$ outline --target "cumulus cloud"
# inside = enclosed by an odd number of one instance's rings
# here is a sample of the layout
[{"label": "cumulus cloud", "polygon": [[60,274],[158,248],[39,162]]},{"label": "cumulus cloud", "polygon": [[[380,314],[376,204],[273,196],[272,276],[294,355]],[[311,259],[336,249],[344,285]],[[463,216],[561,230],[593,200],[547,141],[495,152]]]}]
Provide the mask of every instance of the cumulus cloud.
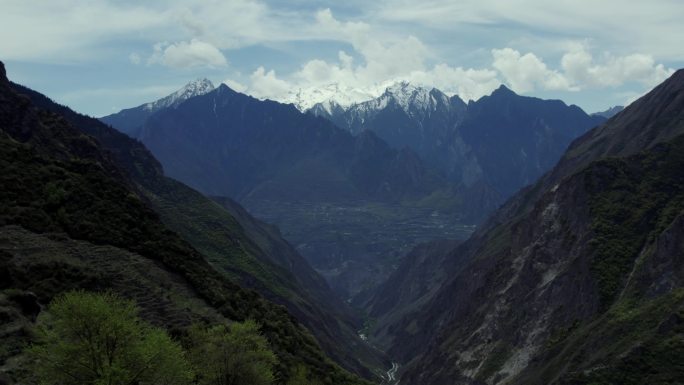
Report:
[{"label": "cumulus cloud", "polygon": [[197,39],[193,39],[188,42],[181,42],[172,44],[164,43],[155,44],[153,54],[148,61],[149,64],[158,63],[173,68],[187,68],[204,66],[211,67],[219,67],[227,65],[227,60],[220,50],[211,44]]},{"label": "cumulus cloud", "polygon": [[236,91],[242,93],[247,92],[248,88],[249,87],[237,81],[231,79],[227,79],[222,82],[223,83],[227,85],[227,86]]},{"label": "cumulus cloud", "polygon": [[251,83],[248,89],[249,93],[256,97],[273,99],[277,100],[286,96],[288,92],[293,86],[286,81],[278,78],[274,70],[266,71],[264,67],[260,67],[250,75],[250,81]]},{"label": "cumulus cloud", "polygon": [[518,51],[511,48],[496,49],[492,50],[493,61],[492,67],[500,73],[504,82],[514,90],[523,93],[539,90],[552,90],[579,91],[589,89],[614,88],[632,83],[636,83],[649,88],[654,86],[663,81],[672,74],[675,70],[656,63],[652,56],[643,54],[631,54],[623,56],[615,56],[607,52],[597,61],[583,44],[574,44],[569,51],[563,54],[559,70],[553,70],[540,58],[532,53],[522,54]]},{"label": "cumulus cloud", "polygon": [[317,12],[315,18],[318,27],[325,36],[348,42],[353,47],[353,55],[342,50],[338,52],[337,60],[312,59],[302,64],[297,71],[277,77],[274,71],[261,67],[253,73],[245,90],[255,96],[264,98],[283,99],[300,89],[324,86],[334,83],[347,87],[362,89],[369,94],[382,92],[383,86],[395,81],[405,80],[417,84],[436,87],[449,94],[457,94],[467,100],[477,99],[490,93],[502,83],[509,85],[514,91],[525,94],[540,90],[577,91],[592,88],[616,87],[633,81],[650,87],[665,79],[673,71],[657,63],[651,56],[640,54],[617,56],[605,54],[596,60],[584,44],[568,44],[560,62],[549,63],[533,52],[524,52],[508,47],[490,50],[491,63],[479,68],[466,68],[443,63],[427,66],[426,63],[434,53],[419,39],[410,35],[404,38],[383,38],[371,32],[371,26],[362,22],[346,22],[338,20],[328,8]]},{"label": "cumulus cloud", "polygon": [[661,64],[656,64],[653,56],[642,54],[634,54],[618,57],[606,53],[601,63],[595,63],[593,56],[585,47],[580,46],[563,55],[561,65],[568,79],[582,87],[616,87],[629,82],[636,82],[648,87],[651,87],[663,81],[675,71],[667,68]]},{"label": "cumulus cloud", "polygon": [[453,67],[443,63],[435,66],[428,71],[413,71],[404,80],[418,84],[436,87],[448,94],[454,94],[458,95],[465,100],[475,100],[485,95],[489,94],[501,84],[496,71],[489,69],[465,69],[461,67]]},{"label": "cumulus cloud", "polygon": [[520,52],[511,48],[492,49],[493,62],[492,66],[501,73],[506,82],[510,85],[513,90],[523,93],[529,92],[539,88],[553,90],[577,90],[577,88],[571,86],[566,77],[554,70],[550,70],[544,62],[532,53],[521,54]]}]

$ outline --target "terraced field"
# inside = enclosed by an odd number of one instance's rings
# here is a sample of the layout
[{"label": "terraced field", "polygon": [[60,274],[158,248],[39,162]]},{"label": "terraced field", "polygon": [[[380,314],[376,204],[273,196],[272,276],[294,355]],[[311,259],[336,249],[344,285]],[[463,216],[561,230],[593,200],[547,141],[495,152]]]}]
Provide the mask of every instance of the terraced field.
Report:
[{"label": "terraced field", "polygon": [[474,230],[476,226],[464,223],[460,217],[423,207],[407,206],[396,204],[381,204],[373,202],[356,202],[349,204],[334,204],[299,202],[250,201],[244,203],[253,215],[280,228],[284,237],[326,278],[335,291],[349,299],[377,286],[395,269],[400,259],[417,244],[437,239],[465,240]]}]

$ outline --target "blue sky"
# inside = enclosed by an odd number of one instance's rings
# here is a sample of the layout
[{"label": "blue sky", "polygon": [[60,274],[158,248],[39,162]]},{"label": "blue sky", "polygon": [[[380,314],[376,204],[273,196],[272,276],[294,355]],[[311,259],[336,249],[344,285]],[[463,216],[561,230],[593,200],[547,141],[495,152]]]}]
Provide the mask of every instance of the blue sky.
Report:
[{"label": "blue sky", "polygon": [[338,83],[351,88],[374,89],[389,81],[404,80],[435,87],[466,99],[477,99],[504,83],[519,94],[561,99],[592,112],[634,100],[684,65],[684,51],[681,40],[684,35],[684,4],[679,0],[624,1],[512,0],[337,1],[151,0],[147,1],[63,0],[0,0],[0,60],[5,62],[9,77],[81,112],[99,116],[156,99],[175,90],[194,78],[205,77],[259,97],[284,100],[291,91]]}]

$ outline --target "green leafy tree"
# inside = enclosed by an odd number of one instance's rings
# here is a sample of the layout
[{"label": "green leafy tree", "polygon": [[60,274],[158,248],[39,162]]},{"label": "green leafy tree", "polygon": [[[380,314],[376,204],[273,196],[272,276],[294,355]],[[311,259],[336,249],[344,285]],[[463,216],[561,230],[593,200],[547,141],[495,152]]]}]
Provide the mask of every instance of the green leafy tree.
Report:
[{"label": "green leafy tree", "polygon": [[192,346],[190,352],[191,361],[198,374],[198,384],[227,385],[265,385],[274,383],[273,367],[276,363],[276,356],[271,350],[266,338],[260,334],[258,324],[251,320],[240,323],[233,323],[228,326],[218,325],[207,329],[199,326],[192,327],[190,334],[190,342]]},{"label": "green leafy tree", "polygon": [[319,385],[320,383],[316,381],[310,379],[309,376],[308,371],[306,367],[302,365],[299,365],[294,368],[286,385]]},{"label": "green leafy tree", "polygon": [[152,327],[139,319],[134,303],[110,293],[101,294],[76,291],[61,295],[51,302],[46,316],[41,316],[38,341],[28,350],[34,359],[36,373],[42,384],[147,385],[174,385],[189,384],[194,376],[179,344],[171,340],[164,330]]}]

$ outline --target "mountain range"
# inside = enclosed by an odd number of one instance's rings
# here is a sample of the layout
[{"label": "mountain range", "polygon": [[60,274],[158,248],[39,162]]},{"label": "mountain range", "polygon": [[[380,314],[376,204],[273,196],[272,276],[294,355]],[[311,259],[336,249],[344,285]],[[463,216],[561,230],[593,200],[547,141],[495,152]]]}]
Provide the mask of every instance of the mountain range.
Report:
[{"label": "mountain range", "polygon": [[[603,116],[590,116],[576,106],[568,106],[559,100],[546,100],[521,96],[502,85],[490,95],[467,104],[456,95],[450,97],[439,90],[416,86],[403,82],[388,87],[379,98],[344,107],[338,104],[317,104],[308,112],[326,118],[355,134],[368,130],[373,132],[394,148],[411,148],[431,167],[436,169],[450,181],[468,186],[479,183],[489,187],[499,196],[498,205],[522,187],[532,183],[555,164],[572,140],[605,120]],[[484,208],[482,219],[491,211]]]},{"label": "mountain range", "polygon": [[[270,101],[262,101],[234,91],[224,84],[209,93],[190,98],[176,107],[163,109],[150,116],[140,128],[136,138],[146,145],[163,165],[166,175],[181,181],[209,196],[233,198],[255,215],[279,226],[288,238],[315,268],[324,273],[333,287],[346,298],[369,285],[375,285],[385,276],[400,253],[415,243],[453,233],[459,222],[459,215],[446,215],[457,211],[463,200],[448,199],[462,192],[435,171],[425,166],[420,158],[410,149],[393,149],[370,131],[354,136],[325,119],[302,113],[293,106]],[[334,218],[341,215],[353,218],[344,229]],[[388,222],[390,228],[373,236],[373,231]],[[443,210],[445,215],[429,217],[434,210]],[[113,121],[123,116],[103,118],[103,122]],[[427,215],[430,221],[414,220]],[[397,237],[397,233],[406,233],[407,238]],[[341,244],[340,238],[351,240]]]},{"label": "mountain range", "polygon": [[[315,105],[304,115],[294,106],[271,101],[262,101],[234,91],[225,85],[154,112],[142,122],[128,118],[149,111],[148,105],[163,105],[162,101],[180,99],[169,97],[101,119],[143,142],[163,164],[167,174],[211,196],[232,198],[241,203],[253,214],[280,227],[284,235],[344,298],[369,293],[396,267],[398,260],[416,244],[439,238],[466,239],[473,225],[480,222],[517,189],[532,182],[556,162],[570,141],[605,118],[588,116],[580,108],[562,103],[519,96],[503,86],[491,95],[467,104],[456,96],[448,97],[439,90],[422,88],[404,82],[389,86],[379,98],[346,106],[333,102]],[[334,93],[340,89],[322,90]]]}]

